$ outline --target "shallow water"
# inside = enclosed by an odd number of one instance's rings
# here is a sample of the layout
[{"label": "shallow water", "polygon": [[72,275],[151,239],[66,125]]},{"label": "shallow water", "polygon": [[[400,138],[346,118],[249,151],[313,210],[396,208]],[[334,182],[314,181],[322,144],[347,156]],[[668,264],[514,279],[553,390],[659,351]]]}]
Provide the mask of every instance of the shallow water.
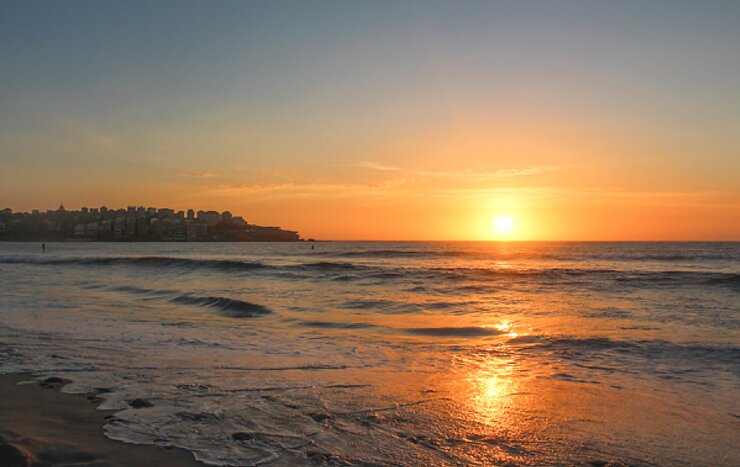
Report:
[{"label": "shallow water", "polygon": [[[73,379],[68,391],[83,392],[105,387],[103,407],[122,410],[105,428],[108,437],[126,441],[178,446],[191,450],[204,463],[245,465],[267,463],[282,465],[336,463],[388,465],[511,464],[534,465],[615,461],[635,465],[740,465],[740,273],[740,243],[378,243],[340,242],[311,244],[51,243],[43,255],[38,244],[0,243],[0,372],[31,371]],[[145,397],[154,407],[130,409],[128,401]]]}]

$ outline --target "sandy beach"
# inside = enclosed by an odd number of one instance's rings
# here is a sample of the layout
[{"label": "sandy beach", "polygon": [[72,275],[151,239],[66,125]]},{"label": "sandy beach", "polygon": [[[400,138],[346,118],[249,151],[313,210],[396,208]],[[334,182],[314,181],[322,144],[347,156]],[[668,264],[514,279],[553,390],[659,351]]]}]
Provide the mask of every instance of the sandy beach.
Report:
[{"label": "sandy beach", "polygon": [[[112,412],[96,410],[95,396],[73,395],[60,392],[61,383],[38,384],[31,375],[1,375],[0,380],[0,464],[6,467],[67,465],[84,466],[143,466],[147,465],[168,466],[201,466],[188,451],[127,444],[110,440],[103,435],[102,427],[106,417],[112,416]],[[18,384],[26,381],[34,381],[29,384]]]}]

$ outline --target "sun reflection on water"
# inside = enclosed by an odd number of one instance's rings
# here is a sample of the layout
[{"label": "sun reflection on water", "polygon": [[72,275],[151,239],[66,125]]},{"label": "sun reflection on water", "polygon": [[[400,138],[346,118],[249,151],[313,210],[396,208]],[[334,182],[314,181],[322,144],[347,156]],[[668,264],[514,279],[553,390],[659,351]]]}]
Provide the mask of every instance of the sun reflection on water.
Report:
[{"label": "sun reflection on water", "polygon": [[513,361],[498,358],[488,362],[475,370],[468,379],[471,395],[469,401],[472,411],[481,422],[488,424],[499,424],[507,419],[507,413],[513,402],[511,396],[515,391],[516,383],[513,377]]},{"label": "sun reflection on water", "polygon": [[493,327],[510,338],[515,338],[519,336],[518,332],[513,331],[513,327],[511,321],[503,321],[493,326]]}]

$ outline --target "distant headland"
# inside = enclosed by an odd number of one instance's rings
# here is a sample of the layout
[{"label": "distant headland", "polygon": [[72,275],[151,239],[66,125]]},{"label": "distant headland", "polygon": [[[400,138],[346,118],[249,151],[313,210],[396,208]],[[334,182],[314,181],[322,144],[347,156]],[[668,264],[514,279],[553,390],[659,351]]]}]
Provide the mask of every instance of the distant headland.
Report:
[{"label": "distant headland", "polygon": [[62,205],[56,210],[21,212],[13,212],[11,208],[0,209],[0,240],[9,241],[183,241],[196,242],[219,241],[233,242],[246,241],[301,241],[298,232],[275,227],[268,227],[250,224],[242,216],[233,216],[230,212],[204,211],[176,211],[172,209],[137,206],[130,206],[125,209],[91,208],[83,207],[79,210],[67,210]]}]

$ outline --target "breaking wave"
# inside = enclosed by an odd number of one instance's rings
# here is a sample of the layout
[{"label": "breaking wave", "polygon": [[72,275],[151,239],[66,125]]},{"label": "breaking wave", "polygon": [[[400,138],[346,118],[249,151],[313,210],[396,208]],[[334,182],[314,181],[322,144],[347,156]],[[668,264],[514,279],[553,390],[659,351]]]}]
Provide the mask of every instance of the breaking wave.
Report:
[{"label": "breaking wave", "polygon": [[633,340],[620,340],[602,337],[580,338],[565,336],[538,336],[531,335],[513,338],[506,342],[512,345],[522,345],[531,351],[542,350],[565,359],[574,360],[591,360],[595,354],[626,358],[637,357],[651,361],[658,362],[669,360],[686,362],[700,360],[706,365],[728,364],[735,368],[736,372],[740,373],[740,347],[731,345],[721,345],[690,343],[677,343],[659,339]]},{"label": "breaking wave", "polygon": [[[536,268],[434,267],[408,267],[358,264],[350,262],[325,261],[280,265],[254,261],[227,259],[205,259],[159,256],[124,257],[50,257],[8,256],[0,258],[0,264],[107,266],[123,265],[123,266],[179,269],[194,272],[204,269],[227,273],[260,272],[267,274],[276,274],[285,279],[325,278],[335,281],[426,279],[456,281],[492,282],[502,280],[536,279],[541,278],[558,281],[580,281],[592,283],[605,282],[628,287],[650,285],[671,287],[688,285],[723,286],[740,291],[740,273],[727,272],[679,270],[648,271],[601,268]],[[382,250],[384,254],[389,254],[394,250]]]},{"label": "breaking wave", "polygon": [[336,329],[365,329],[377,327],[375,325],[367,323],[345,323],[337,322],[315,321],[301,321],[301,325],[302,324],[306,326],[315,328]]},{"label": "breaking wave", "polygon": [[153,256],[143,256],[141,257],[75,257],[67,258],[63,257],[51,258],[19,257],[0,257],[0,264],[26,264],[49,265],[82,265],[99,266],[114,265],[156,267],[207,268],[228,271],[251,270],[269,267],[261,262],[215,259],[199,259],[175,257]]},{"label": "breaking wave", "polygon": [[633,253],[617,252],[603,252],[599,253],[571,251],[565,252],[556,252],[508,251],[504,250],[494,251],[459,249],[426,250],[420,249],[372,249],[364,250],[318,253],[335,257],[354,258],[414,258],[465,257],[487,259],[523,259],[565,261],[594,260],[623,262],[628,261],[646,262],[713,261],[729,260],[733,258],[731,254],[710,254],[703,252],[678,252],[646,254],[642,251]]},{"label": "breaking wave", "polygon": [[187,295],[181,295],[170,300],[175,303],[189,305],[196,305],[218,309],[220,313],[226,316],[236,318],[247,318],[260,316],[270,314],[271,310],[265,306],[244,301],[222,297],[202,297]]}]

